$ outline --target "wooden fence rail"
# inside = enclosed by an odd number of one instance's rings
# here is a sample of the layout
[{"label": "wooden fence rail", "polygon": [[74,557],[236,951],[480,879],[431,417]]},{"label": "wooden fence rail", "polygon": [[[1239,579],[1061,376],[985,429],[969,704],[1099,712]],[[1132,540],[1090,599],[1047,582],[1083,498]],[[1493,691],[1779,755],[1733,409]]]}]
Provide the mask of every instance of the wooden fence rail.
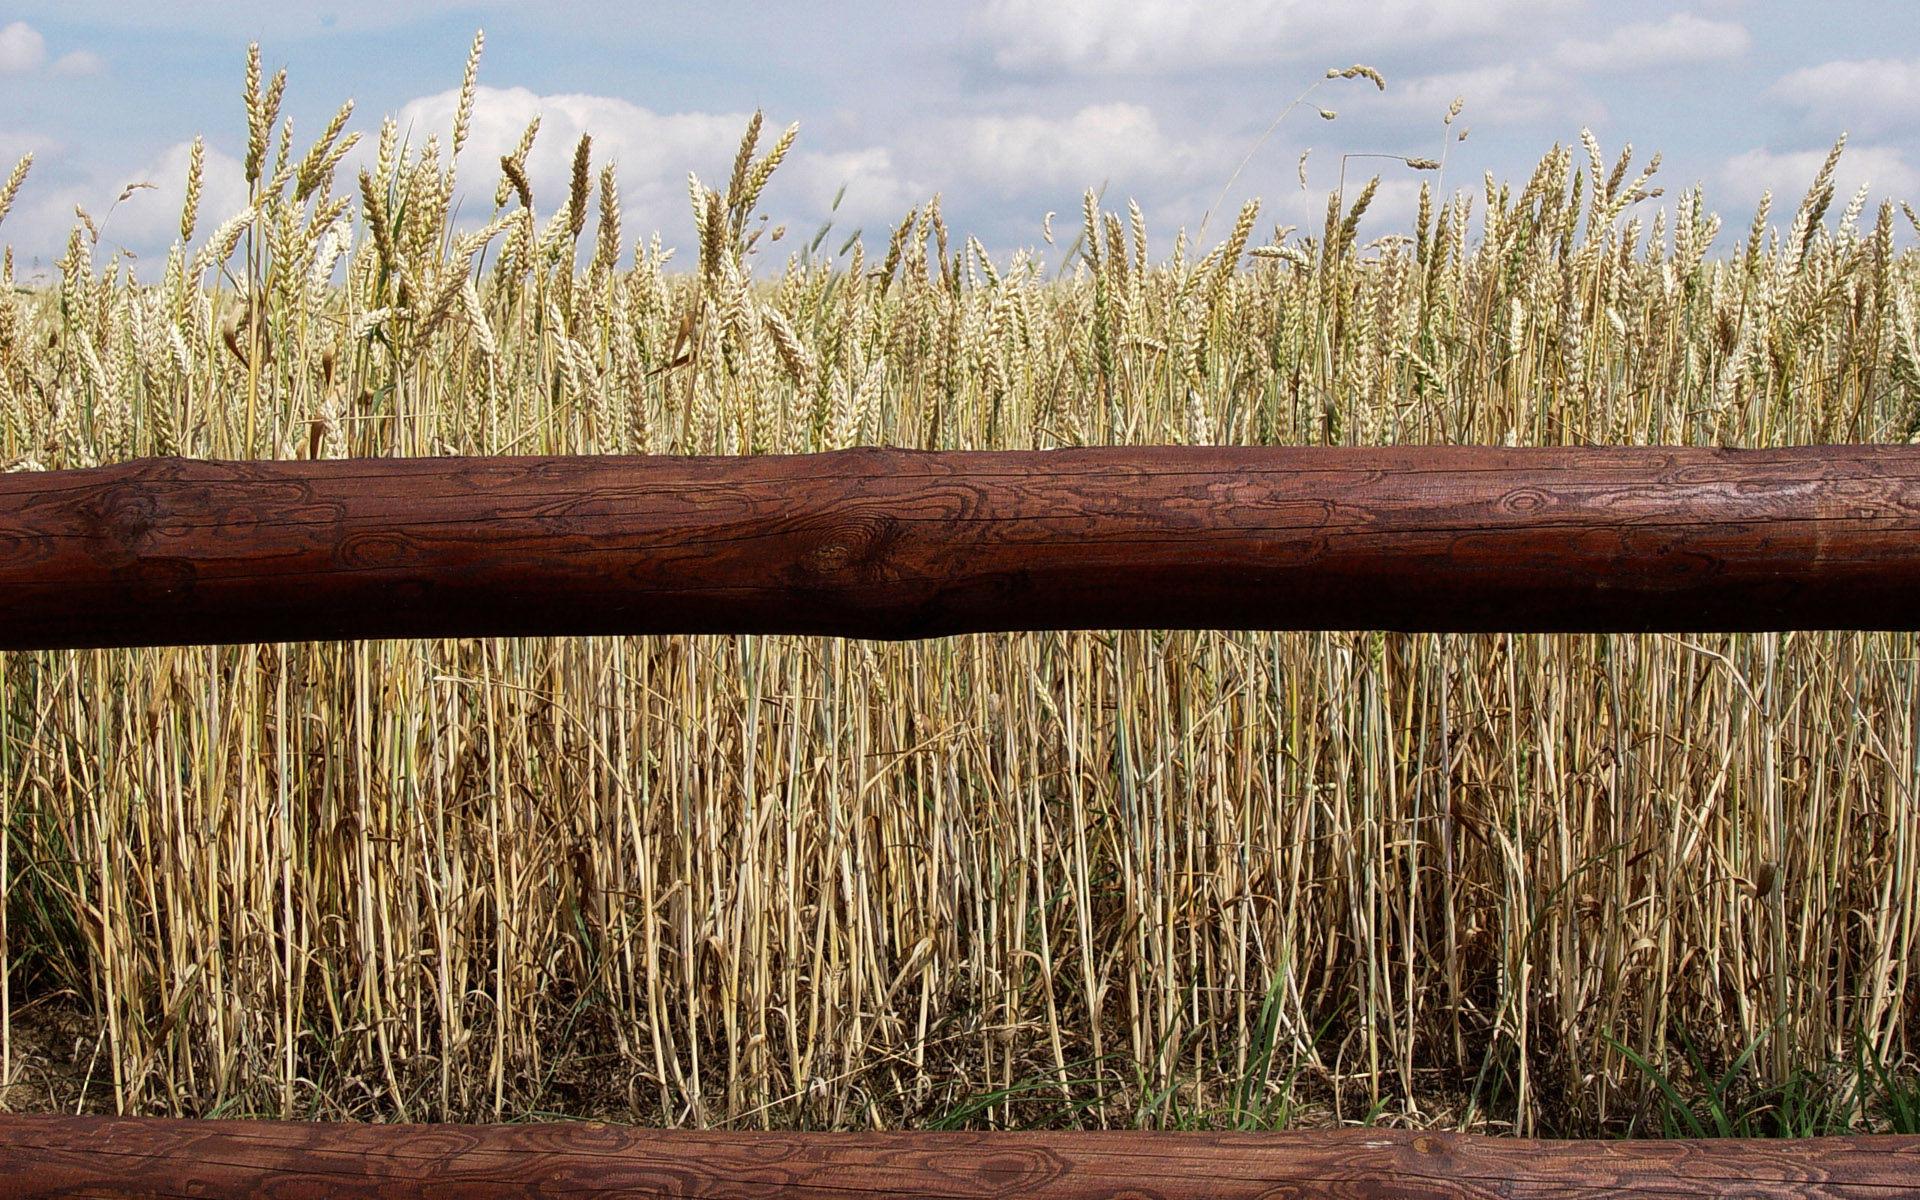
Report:
[{"label": "wooden fence rail", "polygon": [[1387,629],[1441,631],[1592,631],[1912,627],[1920,610],[1920,446],[1825,447],[1745,451],[1690,448],[1108,448],[1029,452],[918,452],[866,449],[820,455],[737,458],[517,458],[268,462],[145,460],[95,469],[0,475],[0,649],[431,636],[740,632],[907,638],[973,631],[1082,628]]},{"label": "wooden fence rail", "polygon": [[702,1197],[708,1200],[877,1200],[882,1197],[1185,1200],[1272,1197],[1404,1200],[1569,1199],[1617,1196],[1886,1199],[1920,1194],[1920,1137],[1827,1138],[1791,1141],[1537,1141],[1381,1130],[1256,1134],[1106,1133],[806,1133],[651,1131],[597,1124],[502,1126],[387,1126],[15,1116],[0,1118],[0,1193],[13,1197],[203,1198],[299,1197],[308,1200],[497,1200]]}]

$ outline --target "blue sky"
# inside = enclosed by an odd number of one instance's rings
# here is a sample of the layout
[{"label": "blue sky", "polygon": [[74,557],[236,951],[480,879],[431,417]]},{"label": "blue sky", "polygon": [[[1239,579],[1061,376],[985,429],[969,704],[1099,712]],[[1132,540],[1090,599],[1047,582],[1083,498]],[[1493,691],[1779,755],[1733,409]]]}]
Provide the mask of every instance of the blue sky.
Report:
[{"label": "blue sky", "polygon": [[[1698,181],[1732,228],[1744,227],[1763,188],[1796,200],[1836,135],[1851,135],[1839,184],[1920,204],[1920,5],[1878,0],[1818,7],[1736,0],[1593,3],[1570,0],[1252,0],[1089,2],[1085,0],[985,0],[940,4],[525,3],[332,2],[140,4],[66,0],[0,5],[0,158],[35,152],[36,168],[0,232],[27,270],[58,255],[78,204],[98,218],[130,182],[154,182],[115,210],[102,241],[155,261],[176,222],[188,142],[205,133],[212,171],[199,236],[245,202],[238,166],[246,134],[240,95],[246,43],[258,39],[268,69],[288,68],[287,106],[301,147],[348,97],[369,143],[387,113],[418,138],[448,129],[467,46],[477,28],[487,31],[474,138],[464,159],[469,215],[489,207],[497,161],[536,110],[544,117],[531,173],[543,209],[558,205],[572,144],[582,131],[618,163],[628,237],[658,229],[668,246],[691,238],[685,175],[723,176],[748,113],[763,107],[771,130],[798,121],[799,143],[766,196],[773,217],[809,237],[844,184],[832,245],[859,226],[872,246],[908,209],[938,191],[950,225],[1000,252],[1041,243],[1044,214],[1071,231],[1085,187],[1103,188],[1109,208],[1139,201],[1160,254],[1179,225],[1193,229],[1252,150],[1224,205],[1264,197],[1262,228],[1316,221],[1347,154],[1447,155],[1445,186],[1478,189],[1484,172],[1521,183],[1543,152],[1591,127],[1610,158],[1624,143],[1665,156],[1658,179],[1671,194]],[[1385,175],[1370,230],[1387,233],[1405,223],[1422,177],[1392,162],[1358,160],[1348,176]],[[1384,73],[1385,92],[1362,80],[1327,80],[1262,143],[1262,130],[1327,69],[1358,62]],[[1464,107],[1451,140],[1441,118],[1457,95]]]}]

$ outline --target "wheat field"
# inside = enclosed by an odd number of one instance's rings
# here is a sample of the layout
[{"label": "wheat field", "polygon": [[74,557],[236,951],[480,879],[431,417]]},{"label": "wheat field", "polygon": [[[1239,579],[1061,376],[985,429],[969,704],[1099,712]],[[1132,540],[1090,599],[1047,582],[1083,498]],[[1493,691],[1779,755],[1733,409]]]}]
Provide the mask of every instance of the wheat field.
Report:
[{"label": "wheat field", "polygon": [[[883,643],[791,637],[668,637],[313,644],[0,654],[0,1103],[9,1108],[423,1121],[592,1116],[647,1123],[803,1128],[1105,1126],[1262,1128],[1361,1121],[1538,1134],[1686,1131],[1689,1120],[1778,1133],[1908,1122],[1920,996],[1909,970],[1920,912],[1920,679],[1911,635],[1503,636],[1087,631]],[[0,296],[0,458],[17,471],[79,467],[139,456],[803,453],[871,443],[949,449],[1176,443],[1782,444],[1913,440],[1920,431],[1920,263],[1913,210],[1834,195],[1832,157],[1804,197],[1723,236],[1700,188],[1662,196],[1630,152],[1556,146],[1521,184],[1424,193],[1410,229],[1362,228],[1375,183],[1331,196],[1323,228],[1274,228],[1251,202],[1214,245],[1088,200],[1049,252],[992,256],[926,202],[874,243],[775,238],[759,207],[794,133],[748,128],[728,180],[691,184],[692,239],[678,256],[621,225],[616,168],[579,143],[567,196],[534,196],[523,167],[537,127],[499,164],[464,157],[479,42],[455,126],[408,146],[389,120],[350,179],[351,105],[304,154],[277,113],[285,82],[248,62],[247,210],[201,215],[197,171],[163,279],[140,283],[83,218],[51,282]],[[499,180],[485,227],[453,223],[458,181]]]}]

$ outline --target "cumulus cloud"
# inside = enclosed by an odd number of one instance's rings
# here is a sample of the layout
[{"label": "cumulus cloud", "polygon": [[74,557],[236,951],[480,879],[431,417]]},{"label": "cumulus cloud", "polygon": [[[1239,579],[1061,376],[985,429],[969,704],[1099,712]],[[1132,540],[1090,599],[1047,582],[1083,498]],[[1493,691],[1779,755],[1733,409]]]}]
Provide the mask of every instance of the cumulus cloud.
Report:
[{"label": "cumulus cloud", "polygon": [[[0,74],[32,74],[49,67],[49,54],[43,35],[24,21],[15,21],[0,29]],[[51,62],[50,69],[55,73],[65,75],[93,75],[104,69],[104,61],[97,55],[85,50],[70,51]]]},{"label": "cumulus cloud", "polygon": [[[117,207],[103,231],[103,241],[146,249],[149,256],[177,239],[192,143],[179,141],[134,170],[100,175],[91,188],[95,205],[110,201],[131,182],[149,182],[155,186],[135,193]],[[196,243],[206,240],[225,219],[244,209],[249,201],[242,162],[208,145],[205,150],[201,198],[197,218]]]},{"label": "cumulus cloud", "polygon": [[[614,161],[620,183],[623,224],[629,238],[659,231],[669,246],[692,233],[686,180],[690,170],[710,186],[723,186],[750,113],[661,113],[620,98],[586,94],[538,94],[528,88],[477,87],[470,140],[461,158],[468,195],[484,194],[483,208],[491,199],[499,157],[512,152],[536,113],[542,122],[526,167],[539,209],[549,214],[565,203],[574,149],[582,134],[591,135],[594,166]],[[905,179],[888,150],[879,146],[826,154],[802,147],[789,154],[769,188],[768,205],[776,211],[787,205],[811,215],[824,213],[843,184],[847,190],[836,218],[843,224],[873,217],[897,218],[922,195]],[[458,88],[408,102],[396,116],[400,129],[412,131],[416,145],[432,130],[448,137],[458,102]],[[770,119],[760,149],[765,151],[781,127]]]},{"label": "cumulus cloud", "polygon": [[[623,205],[663,215],[668,204],[685,209],[686,173],[693,169],[711,181],[730,164],[732,151],[751,114],[743,112],[662,114],[619,98],[585,94],[538,94],[524,87],[500,88],[480,86],[476,90],[469,144],[463,154],[470,188],[484,175],[487,193],[491,194],[498,158],[513,151],[528,123],[537,115],[542,123],[526,166],[539,208],[551,213],[566,200],[574,149],[582,133],[592,136],[594,166],[616,159],[621,180]],[[401,130],[410,132],[416,145],[436,131],[444,144],[453,125],[460,92],[457,88],[409,101],[395,116]]]},{"label": "cumulus cloud", "polygon": [[1316,0],[1140,0],[990,0],[972,22],[973,32],[985,42],[997,67],[1016,72],[1068,71],[1091,73],[1193,70],[1222,65],[1293,61],[1309,55],[1348,54],[1503,32],[1514,20],[1572,6],[1568,0],[1358,0],[1342,5]]},{"label": "cumulus cloud", "polygon": [[1606,113],[1600,101],[1563,71],[1536,62],[1499,64],[1414,78],[1400,83],[1381,98],[1381,106],[1406,118],[1432,122],[1437,130],[1439,121],[1457,96],[1466,100],[1460,125],[1517,125],[1569,117],[1574,121],[1593,125],[1604,120]]},{"label": "cumulus cloud", "polygon": [[[807,236],[845,188],[833,220],[841,236],[858,227],[877,233],[940,191],[954,216],[1007,202],[1031,210],[1035,227],[1042,209],[1107,183],[1115,194],[1146,198],[1185,194],[1201,179],[1209,190],[1227,179],[1245,141],[1214,135],[1195,137],[1166,129],[1146,105],[1117,102],[1085,105],[1060,116],[1018,113],[947,118],[890,143],[821,150],[810,148],[805,130],[770,185],[763,205],[775,221],[793,222],[795,236]],[[591,134],[594,163],[617,162],[624,226],[630,239],[659,230],[666,245],[685,244],[693,231],[685,181],[690,170],[710,185],[723,185],[749,113],[662,113],[619,98],[581,94],[541,95],[527,88],[478,88],[470,138],[461,160],[466,219],[480,220],[489,208],[500,156],[511,152],[536,112],[542,120],[527,169],[539,210],[550,214],[565,200],[574,148],[582,133]],[[395,116],[417,145],[437,130],[443,145],[452,125],[459,92],[451,90],[410,101]],[[770,117],[762,150],[780,126]]]},{"label": "cumulus cloud", "polygon": [[1599,72],[1633,71],[1736,58],[1750,50],[1752,38],[1739,22],[1710,20],[1682,12],[1659,22],[1644,22],[1620,26],[1604,39],[1593,41],[1564,40],[1556,47],[1555,58],[1575,70]]},{"label": "cumulus cloud", "polygon": [[[1777,212],[1782,202],[1791,207],[1805,193],[1828,154],[1828,149],[1782,152],[1754,149],[1728,159],[1719,170],[1719,179],[1733,197],[1757,200],[1763,190],[1773,191]],[[1873,195],[1901,197],[1920,194],[1920,172],[1906,162],[1901,149],[1888,146],[1859,146],[1846,149],[1834,173],[1835,190],[1843,202],[1863,185],[1869,185]]]},{"label": "cumulus cloud", "polygon": [[1814,121],[1866,132],[1908,127],[1920,113],[1920,61],[1874,59],[1853,61],[1833,61],[1790,72],[1771,88],[1771,94],[1784,102],[1804,108]]},{"label": "cumulus cloud", "polygon": [[[886,147],[875,146],[840,152],[803,151],[788,157],[774,183],[808,215],[823,218],[831,211],[838,226],[847,228],[899,222],[909,209],[925,202],[937,186],[919,179]],[[838,209],[831,209],[835,195],[841,196]]]},{"label": "cumulus cloud", "polygon": [[37,70],[46,63],[47,56],[45,41],[41,34],[25,22],[15,21],[0,29],[0,73],[25,73]]},{"label": "cumulus cloud", "polygon": [[53,72],[64,75],[79,76],[98,74],[104,69],[104,61],[97,55],[85,50],[68,52],[53,62],[51,68]]},{"label": "cumulus cloud", "polygon": [[1138,182],[1191,177],[1197,172],[1218,171],[1230,151],[1217,140],[1175,137],[1164,132],[1148,107],[1123,102],[1088,106],[1060,119],[1035,115],[983,116],[949,121],[937,143],[955,181],[985,185],[1004,197],[1060,188],[1079,190],[1109,180],[1123,187],[1135,187]]},{"label": "cumulus cloud", "polygon": [[[49,138],[20,134],[0,136],[0,157],[9,163],[28,149],[36,154],[36,163],[14,209],[7,215],[0,238],[45,264],[65,246],[78,207],[87,210],[101,231],[101,241],[95,253],[99,261],[123,249],[138,257],[142,277],[152,277],[161,266],[167,248],[177,239],[180,213],[184,200],[190,142],[176,143],[148,159],[117,164],[89,164],[75,160],[72,150]],[[211,146],[207,147],[196,239],[204,240],[221,221],[247,206],[247,190],[241,164]]]}]

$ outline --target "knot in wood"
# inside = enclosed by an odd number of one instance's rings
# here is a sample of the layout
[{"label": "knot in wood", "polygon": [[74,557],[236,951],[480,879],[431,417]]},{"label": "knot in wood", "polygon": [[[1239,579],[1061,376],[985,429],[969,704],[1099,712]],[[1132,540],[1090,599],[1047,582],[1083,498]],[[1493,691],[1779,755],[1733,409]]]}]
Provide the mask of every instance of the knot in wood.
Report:
[{"label": "knot in wood", "polygon": [[129,563],[148,553],[156,530],[158,507],[153,497],[130,485],[104,487],[97,496],[86,498],[79,507],[90,540],[89,553],[103,561],[119,564]]},{"label": "knot in wood", "polygon": [[334,558],[344,568],[357,569],[398,568],[417,562],[423,558],[421,546],[412,538],[401,532],[388,529],[353,533],[340,540],[334,551]]},{"label": "knot in wood", "polygon": [[810,539],[813,543],[800,560],[800,567],[809,574],[833,574],[876,565],[884,558],[897,533],[897,524],[892,517],[877,512],[837,515]]},{"label": "knot in wood", "polygon": [[1553,497],[1543,489],[1536,487],[1521,487],[1508,492],[1500,499],[1499,506],[1504,512],[1517,515],[1524,515],[1536,513],[1549,507],[1554,503]]}]

